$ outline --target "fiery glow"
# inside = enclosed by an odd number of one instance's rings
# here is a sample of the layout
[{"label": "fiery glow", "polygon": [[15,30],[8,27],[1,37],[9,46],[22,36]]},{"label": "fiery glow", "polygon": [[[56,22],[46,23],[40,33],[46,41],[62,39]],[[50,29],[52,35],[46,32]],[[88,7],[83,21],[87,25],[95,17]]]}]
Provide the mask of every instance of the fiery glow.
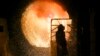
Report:
[{"label": "fiery glow", "polygon": [[[35,1],[55,1],[55,0],[35,0]],[[34,0],[33,0],[34,1]]]},{"label": "fiery glow", "polygon": [[[21,20],[22,30],[24,34],[26,39],[28,40],[30,44],[35,46],[38,47],[50,47],[50,27],[51,21],[50,23],[51,19],[56,18],[69,18],[69,16],[66,10],[65,12],[62,7],[58,4],[54,2],[48,1],[50,2],[46,1],[37,1],[31,4],[27,7],[25,12],[24,12]],[[64,25],[64,22],[61,23]]]}]

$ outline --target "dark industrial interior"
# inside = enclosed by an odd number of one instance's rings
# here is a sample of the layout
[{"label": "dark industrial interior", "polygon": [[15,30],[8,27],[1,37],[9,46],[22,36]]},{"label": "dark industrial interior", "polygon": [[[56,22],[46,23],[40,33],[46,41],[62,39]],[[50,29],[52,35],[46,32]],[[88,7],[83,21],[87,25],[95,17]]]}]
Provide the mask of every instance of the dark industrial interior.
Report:
[{"label": "dark industrial interior", "polygon": [[[73,25],[75,26],[77,33],[76,32],[77,36],[76,35],[77,39],[77,56],[96,56],[95,47],[96,30],[95,26],[94,17],[95,19],[95,14],[96,12],[94,7],[96,7],[92,4],[96,1],[82,0],[58,0],[58,2],[62,3],[64,5],[73,21]],[[7,30],[6,28],[7,34],[9,36],[4,35],[6,36],[2,35],[4,36],[1,35],[0,38],[0,56],[8,56],[4,54],[6,54],[6,50],[5,52],[3,44],[4,46],[6,43],[5,44],[6,41],[10,43],[7,44],[9,45],[11,46],[8,47],[12,49],[9,51],[13,51],[13,52],[13,54],[15,54],[17,56],[25,56],[24,54],[27,52],[23,52],[25,51],[27,51],[27,49],[31,49],[32,47],[23,48],[20,50],[24,49],[23,50],[22,54],[18,49],[17,51],[14,51],[15,49],[13,48],[14,46],[13,44],[16,44],[15,47],[16,46],[21,45],[21,44],[18,44],[18,45],[16,43],[17,41],[13,43],[12,42],[16,40],[14,39],[18,39],[17,38],[21,40],[18,41],[26,41],[25,44],[26,42],[25,46],[26,44],[29,45],[27,42],[26,40],[22,40],[22,38],[19,38],[19,36],[22,37],[24,36],[21,36],[21,31],[20,28],[19,30],[20,26],[19,22],[21,20],[16,18],[20,18],[22,13],[23,13],[24,9],[27,5],[28,4],[33,1],[31,0],[0,0],[0,20],[1,18],[5,21],[2,21],[5,25],[6,25],[8,26],[3,26],[7,28]],[[2,33],[4,30],[2,25],[0,24],[0,34],[3,34]],[[10,39],[9,40],[9,41],[6,40]],[[15,52],[20,52],[18,53],[17,53]],[[15,36],[16,38],[14,38]],[[11,44],[13,45],[11,45],[9,44]],[[18,48],[20,47],[16,47]],[[21,53],[21,54],[18,54],[20,53]],[[1,20],[0,22],[1,23]],[[23,42],[22,45],[23,43],[24,44]]]}]

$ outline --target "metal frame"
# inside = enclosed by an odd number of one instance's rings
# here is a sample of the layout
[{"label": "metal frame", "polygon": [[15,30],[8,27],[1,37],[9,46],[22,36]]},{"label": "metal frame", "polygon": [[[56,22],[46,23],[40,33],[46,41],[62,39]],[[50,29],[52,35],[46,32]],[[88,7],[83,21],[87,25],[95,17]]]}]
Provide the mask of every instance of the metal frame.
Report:
[{"label": "metal frame", "polygon": [[[52,46],[52,40],[53,42],[52,38],[56,35],[51,36],[53,35],[51,34],[56,32],[51,32],[57,28],[52,29],[52,26],[59,26],[57,25],[52,25],[52,21],[55,20],[71,20],[73,19],[65,18],[53,18],[55,19],[51,19],[51,23],[50,30],[51,30],[50,37],[50,43]],[[67,32],[68,33],[66,30],[65,33]],[[59,22],[59,24],[60,24],[60,23]],[[52,48],[52,47],[51,46],[51,48]],[[51,51],[52,51],[52,50],[51,49]],[[51,54],[52,56],[52,53]]]}]

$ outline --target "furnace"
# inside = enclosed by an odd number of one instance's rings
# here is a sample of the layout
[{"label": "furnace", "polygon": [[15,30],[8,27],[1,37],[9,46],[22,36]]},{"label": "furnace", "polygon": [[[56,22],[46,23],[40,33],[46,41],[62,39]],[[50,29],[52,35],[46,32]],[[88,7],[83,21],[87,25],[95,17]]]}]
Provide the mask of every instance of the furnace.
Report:
[{"label": "furnace", "polygon": [[53,28],[55,32],[57,29],[56,30],[57,25],[61,24],[65,26],[65,32],[67,33],[65,33],[67,37],[66,36],[66,40],[71,41],[69,40],[73,41],[72,40],[70,37],[71,28],[72,20],[71,20],[67,11],[68,10],[64,10],[63,6],[60,6],[62,5],[58,3],[53,1],[48,1],[44,0],[46,1],[36,1],[28,5],[25,11],[22,15],[21,22],[21,26],[23,33],[23,34],[27,40],[30,44],[30,45],[34,46],[38,48],[40,47],[41,48],[47,48],[48,52],[47,50],[46,53],[43,49],[43,51],[39,51],[35,50],[36,51],[35,54],[39,56],[41,56],[41,54],[38,54],[39,53],[45,52],[44,53],[43,54],[47,53],[45,54],[48,54],[43,56],[55,56],[56,54],[56,45],[54,43],[56,39],[53,37],[51,36],[56,34],[54,33],[52,33]]}]

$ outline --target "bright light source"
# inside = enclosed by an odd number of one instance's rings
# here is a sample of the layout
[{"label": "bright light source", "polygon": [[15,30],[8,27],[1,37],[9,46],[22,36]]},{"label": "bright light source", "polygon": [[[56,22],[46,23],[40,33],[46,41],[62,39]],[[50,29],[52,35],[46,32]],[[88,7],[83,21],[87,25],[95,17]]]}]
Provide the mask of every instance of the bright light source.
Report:
[{"label": "bright light source", "polygon": [[[52,18],[67,18],[68,20],[69,16],[67,12],[68,11],[63,10],[62,6],[61,6],[54,2],[42,1],[37,1],[33,3],[28,6],[23,14],[21,21],[21,23],[22,27],[21,25],[23,33],[24,34],[26,39],[28,40],[30,44],[35,46],[38,47],[50,47],[50,26],[51,22],[50,22]],[[61,22],[64,26],[67,22],[65,21],[61,21]],[[57,23],[56,21],[55,23]]]}]

